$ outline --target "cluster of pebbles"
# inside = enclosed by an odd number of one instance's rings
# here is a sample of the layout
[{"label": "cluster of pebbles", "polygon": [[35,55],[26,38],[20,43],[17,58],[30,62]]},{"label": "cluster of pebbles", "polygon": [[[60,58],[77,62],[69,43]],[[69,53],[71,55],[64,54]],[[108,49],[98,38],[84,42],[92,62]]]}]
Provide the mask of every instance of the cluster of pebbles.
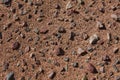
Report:
[{"label": "cluster of pebbles", "polygon": [[120,50],[119,52],[120,44],[120,0],[0,0],[0,61],[1,59],[0,66],[0,80],[120,80]]}]

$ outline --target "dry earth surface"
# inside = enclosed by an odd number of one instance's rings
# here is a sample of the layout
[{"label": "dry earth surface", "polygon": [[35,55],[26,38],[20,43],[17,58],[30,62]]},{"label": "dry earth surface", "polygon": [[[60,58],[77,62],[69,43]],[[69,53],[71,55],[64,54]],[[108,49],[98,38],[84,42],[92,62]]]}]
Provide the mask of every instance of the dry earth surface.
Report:
[{"label": "dry earth surface", "polygon": [[120,0],[0,0],[0,80],[120,80],[120,22]]}]

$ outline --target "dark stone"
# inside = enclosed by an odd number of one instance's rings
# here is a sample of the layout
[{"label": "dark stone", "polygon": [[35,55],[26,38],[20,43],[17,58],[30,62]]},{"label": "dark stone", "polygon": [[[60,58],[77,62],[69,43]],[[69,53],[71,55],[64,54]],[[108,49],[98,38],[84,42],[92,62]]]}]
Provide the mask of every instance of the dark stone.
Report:
[{"label": "dark stone", "polygon": [[1,0],[0,3],[7,5],[5,6],[10,6],[12,1],[13,0]]},{"label": "dark stone", "polygon": [[9,63],[5,63],[3,69],[4,67],[5,72],[9,67]]},{"label": "dark stone", "polygon": [[0,39],[2,39],[2,32],[0,32]]},{"label": "dark stone", "polygon": [[12,49],[15,50],[16,50],[20,47],[20,43],[18,42],[14,42],[12,45]]},{"label": "dark stone", "polygon": [[58,30],[59,33],[66,33],[66,31],[64,27],[59,27]]},{"label": "dark stone", "polygon": [[62,48],[58,47],[56,47],[54,51],[54,53],[58,56],[64,55],[64,52]]},{"label": "dark stone", "polygon": [[48,76],[48,78],[53,79],[55,77],[56,73],[55,72],[51,72]]},{"label": "dark stone", "polygon": [[13,71],[12,73],[11,71],[8,75],[7,73],[6,80],[15,80],[14,75]]},{"label": "dark stone", "polygon": [[74,62],[73,65],[73,67],[78,67],[78,63],[76,62]]},{"label": "dark stone", "polygon": [[108,55],[106,55],[102,57],[103,62],[104,61],[108,61],[106,62],[111,61],[110,57]]},{"label": "dark stone", "polygon": [[94,65],[90,63],[88,63],[87,68],[88,71],[92,73],[98,73],[98,72]]},{"label": "dark stone", "polygon": [[114,80],[120,80],[120,76],[116,76],[116,79]]},{"label": "dark stone", "polygon": [[75,33],[74,32],[70,32],[69,40],[70,38],[70,40],[74,40]]}]

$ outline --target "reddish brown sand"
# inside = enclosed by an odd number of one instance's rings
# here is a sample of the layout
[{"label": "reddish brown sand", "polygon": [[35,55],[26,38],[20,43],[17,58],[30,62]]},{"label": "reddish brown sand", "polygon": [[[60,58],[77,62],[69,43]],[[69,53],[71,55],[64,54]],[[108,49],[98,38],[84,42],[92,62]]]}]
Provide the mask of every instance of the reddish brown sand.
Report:
[{"label": "reddish brown sand", "polygon": [[[52,80],[120,80],[120,63],[119,65],[120,59],[120,52],[119,50],[120,44],[119,40],[120,36],[120,0],[83,0],[85,4],[78,5],[78,1],[82,0],[33,0],[33,5],[30,5],[29,2],[31,0],[12,0],[11,5],[7,6],[1,3],[0,6],[0,30],[2,37],[0,40],[0,80],[5,80],[6,76],[13,71],[15,80],[25,80],[21,78],[25,78],[27,80],[48,80],[52,77]],[[95,44],[89,44],[90,37],[95,34],[100,38]],[[97,26],[97,21],[100,21],[105,27],[105,29],[99,29]],[[78,48],[84,49],[82,55],[78,54]],[[72,6],[70,9],[66,9],[66,5],[70,2]],[[111,16],[113,14],[117,15],[118,20],[113,19]],[[111,33],[111,38],[109,41],[107,34]],[[88,51],[88,48],[94,49],[92,51]],[[72,38],[70,38],[71,31],[73,34]],[[21,15],[22,9],[25,14]],[[35,9],[37,12],[35,15]],[[85,79],[85,75],[87,78],[89,79]],[[115,48],[117,50],[114,52]],[[118,61],[118,63],[115,62]]]}]

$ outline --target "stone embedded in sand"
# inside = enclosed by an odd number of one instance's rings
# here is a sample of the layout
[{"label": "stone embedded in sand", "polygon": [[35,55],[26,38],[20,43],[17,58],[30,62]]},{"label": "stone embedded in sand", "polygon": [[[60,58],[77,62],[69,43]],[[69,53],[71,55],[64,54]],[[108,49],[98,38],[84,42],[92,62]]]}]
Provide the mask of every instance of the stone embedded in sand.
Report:
[{"label": "stone embedded in sand", "polygon": [[80,5],[84,5],[85,4],[84,0],[77,0],[79,6]]},{"label": "stone embedded in sand", "polygon": [[37,34],[39,34],[39,29],[38,28],[34,28],[34,30],[33,31]]},{"label": "stone embedded in sand", "polygon": [[92,73],[97,73],[97,70],[93,64],[89,63],[88,62],[87,69],[88,71]]},{"label": "stone embedded in sand", "polygon": [[40,30],[41,35],[42,34],[46,34],[49,30],[47,28],[43,28],[41,29]]},{"label": "stone embedded in sand", "polygon": [[107,33],[107,37],[108,41],[111,41],[112,40],[111,33]]},{"label": "stone embedded in sand", "polygon": [[99,69],[101,73],[105,73],[105,67],[100,67],[100,69]]},{"label": "stone embedded in sand", "polygon": [[120,76],[116,76],[115,80],[120,80]]},{"label": "stone embedded in sand", "polygon": [[118,47],[117,47],[113,49],[113,53],[118,53],[119,49]]},{"label": "stone embedded in sand", "polygon": [[78,67],[78,63],[76,62],[75,62],[72,64],[74,68],[77,67]]},{"label": "stone embedded in sand", "polygon": [[69,40],[74,40],[75,33],[74,32],[70,32],[69,36]]},{"label": "stone embedded in sand", "polygon": [[12,45],[12,49],[15,50],[16,50],[20,47],[20,43],[18,42],[14,42]]},{"label": "stone embedded in sand", "polygon": [[83,55],[87,54],[87,52],[81,48],[78,48],[77,52],[78,54],[83,56]]},{"label": "stone embedded in sand", "polygon": [[9,3],[12,1],[10,0],[1,0],[0,3],[4,4]]},{"label": "stone embedded in sand", "polygon": [[105,29],[105,26],[102,22],[98,21],[97,22],[97,28],[100,29]]},{"label": "stone embedded in sand", "polygon": [[0,39],[2,39],[2,32],[0,32]]},{"label": "stone embedded in sand", "polygon": [[102,55],[102,60],[105,61],[111,61],[110,57],[108,55],[104,55],[103,57]]},{"label": "stone embedded in sand", "polygon": [[8,75],[7,73],[6,80],[15,80],[14,75],[13,71],[12,73],[11,71]]},{"label": "stone embedded in sand", "polygon": [[66,31],[64,27],[59,27],[58,30],[59,33],[65,33]]},{"label": "stone embedded in sand", "polygon": [[69,1],[66,6],[66,10],[67,9],[73,8],[72,7],[71,1]]},{"label": "stone embedded in sand", "polygon": [[52,72],[48,75],[49,80],[50,79],[53,79],[55,77],[56,73],[54,71]]},{"label": "stone embedded in sand", "polygon": [[54,52],[57,56],[64,55],[64,52],[62,48],[58,47],[57,46],[54,50]]},{"label": "stone embedded in sand", "polygon": [[29,52],[30,50],[30,46],[26,46],[28,47],[25,47],[25,53]]},{"label": "stone embedded in sand", "polygon": [[80,80],[88,80],[88,78],[86,74],[82,77],[82,79]]},{"label": "stone embedded in sand", "polygon": [[120,15],[112,14],[111,13],[111,18],[116,21],[120,21]]},{"label": "stone embedded in sand", "polygon": [[92,44],[96,44],[99,39],[99,37],[95,34],[93,35],[89,38],[89,43]]}]

